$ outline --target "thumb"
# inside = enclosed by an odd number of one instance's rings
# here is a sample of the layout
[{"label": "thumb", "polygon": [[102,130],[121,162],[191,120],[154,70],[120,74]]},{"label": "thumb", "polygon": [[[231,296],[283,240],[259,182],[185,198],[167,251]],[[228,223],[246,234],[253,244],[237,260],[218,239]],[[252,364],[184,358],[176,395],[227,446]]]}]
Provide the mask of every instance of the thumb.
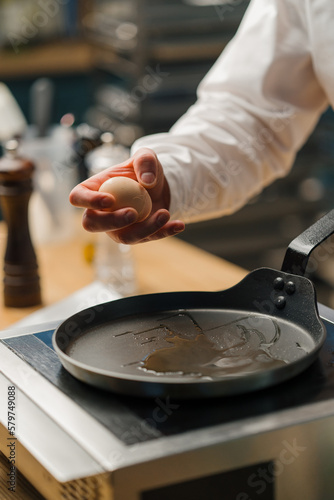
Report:
[{"label": "thumb", "polygon": [[133,167],[135,171],[138,181],[146,188],[154,188],[158,180],[159,170],[159,162],[156,155],[152,149],[146,148],[141,148],[134,154],[133,159]]}]

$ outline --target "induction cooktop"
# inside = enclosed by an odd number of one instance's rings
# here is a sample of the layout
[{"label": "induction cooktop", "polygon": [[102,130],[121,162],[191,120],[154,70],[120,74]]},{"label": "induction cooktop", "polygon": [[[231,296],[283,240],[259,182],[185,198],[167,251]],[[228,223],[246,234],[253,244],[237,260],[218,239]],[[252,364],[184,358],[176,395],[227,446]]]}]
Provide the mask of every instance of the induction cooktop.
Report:
[{"label": "induction cooktop", "polygon": [[[334,400],[334,324],[325,320],[327,337],[318,359],[312,366],[297,377],[271,388],[239,396],[215,398],[199,402],[198,400],[188,401],[155,398],[154,400],[122,396],[94,388],[77,380],[63,368],[52,346],[53,330],[4,339],[1,342],[84,410],[103,425],[126,445],[154,439],[163,436],[176,435],[188,431],[202,429],[213,425],[224,424],[257,416],[327,400]],[[161,413],[165,412],[169,418],[159,418],[155,421],[150,418],[157,405],[161,407]],[[127,429],[137,427],[138,431],[131,433]]]},{"label": "induction cooktop", "polygon": [[[306,473],[304,456],[317,453],[319,464],[323,453],[333,456],[334,446],[334,355],[334,312],[322,307],[322,317],[327,330],[327,338],[315,363],[297,377],[273,387],[244,395],[198,400],[179,400],[168,397],[151,399],[123,396],[91,387],[77,380],[63,368],[52,346],[53,327],[30,333],[0,339],[0,356],[1,360],[0,385],[2,401],[8,394],[8,387],[15,388],[17,425],[15,432],[22,458],[34,460],[33,475],[22,459],[20,466],[22,470],[46,498],[121,499],[188,498],[194,499],[215,498],[217,488],[228,488],[227,500],[248,500],[255,491],[255,485],[249,479],[260,470],[271,471],[262,499],[308,498],[305,481],[296,482],[296,474]],[[294,465],[287,467],[284,474],[272,474],[286,448],[295,461]],[[317,432],[328,432],[326,452],[315,449],[314,428],[317,422]],[[5,431],[8,421],[8,408],[1,407],[1,450],[6,453]],[[322,466],[323,483],[313,488],[325,488],[332,475]],[[292,477],[298,496],[285,496],[292,484]],[[297,460],[298,452],[304,460]],[[70,490],[73,496],[66,496]]]}]

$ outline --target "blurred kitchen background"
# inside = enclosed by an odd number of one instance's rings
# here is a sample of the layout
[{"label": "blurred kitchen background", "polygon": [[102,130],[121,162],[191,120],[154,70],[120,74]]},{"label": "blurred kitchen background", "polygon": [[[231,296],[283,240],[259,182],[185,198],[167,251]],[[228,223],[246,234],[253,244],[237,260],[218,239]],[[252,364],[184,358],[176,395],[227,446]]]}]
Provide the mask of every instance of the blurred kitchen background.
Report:
[{"label": "blurred kitchen background", "polygon": [[[71,155],[66,159],[75,170],[76,180],[88,176],[86,158],[87,153],[101,144],[101,133],[112,132],[117,143],[128,149],[135,139],[145,134],[166,131],[194,101],[197,85],[236,31],[248,3],[242,0],[34,0],[0,0],[0,80],[8,86],[22,111],[29,126],[38,121],[38,93],[34,92],[36,82],[46,78],[49,85],[49,105],[44,108],[44,121],[49,125],[61,124],[71,130],[70,143]],[[250,269],[262,266],[280,267],[287,244],[321,214],[333,207],[334,177],[334,119],[332,111],[326,111],[307,143],[300,152],[290,175],[274,184],[236,214],[208,222],[189,225],[181,238],[217,255]],[[326,254],[311,275],[316,282],[319,298],[324,303],[334,306],[334,242],[326,246]]]}]

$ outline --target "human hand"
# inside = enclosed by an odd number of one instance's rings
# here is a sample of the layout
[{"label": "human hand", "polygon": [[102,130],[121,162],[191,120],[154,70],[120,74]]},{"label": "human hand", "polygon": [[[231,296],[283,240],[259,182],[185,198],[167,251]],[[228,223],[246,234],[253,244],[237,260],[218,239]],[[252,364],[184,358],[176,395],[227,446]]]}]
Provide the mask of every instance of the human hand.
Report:
[{"label": "human hand", "polygon": [[[170,215],[168,211],[170,200],[170,195],[168,183],[164,175],[162,166],[154,152],[147,148],[141,148],[129,159],[121,164],[113,166],[79,184],[71,191],[69,199],[74,206],[85,208],[82,222],[84,229],[90,232],[105,232],[115,241],[119,243],[132,244],[160,239],[183,231],[184,223],[178,220],[170,221]],[[107,179],[116,176],[126,176],[138,181],[148,192],[152,201],[152,210],[148,218],[141,222],[137,223],[138,214],[135,209],[130,207],[112,211],[116,200],[111,194],[98,191],[100,187]]]}]

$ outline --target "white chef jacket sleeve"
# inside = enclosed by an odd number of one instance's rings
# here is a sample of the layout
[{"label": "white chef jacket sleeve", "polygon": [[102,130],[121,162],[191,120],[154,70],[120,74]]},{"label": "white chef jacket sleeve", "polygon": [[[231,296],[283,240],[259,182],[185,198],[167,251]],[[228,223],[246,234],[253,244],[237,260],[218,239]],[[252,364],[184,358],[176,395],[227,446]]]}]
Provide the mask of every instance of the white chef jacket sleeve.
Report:
[{"label": "white chef jacket sleeve", "polygon": [[199,86],[197,101],[177,122],[168,133],[156,134],[139,139],[133,146],[132,153],[144,146],[153,149],[162,163],[171,191],[170,215],[188,222],[217,217],[234,212],[272,181],[287,174],[293,163],[296,154],[314,128],[321,114],[328,105],[328,100],[315,75],[312,63],[312,49],[305,2],[298,0],[253,0],[250,4],[236,34]]}]

